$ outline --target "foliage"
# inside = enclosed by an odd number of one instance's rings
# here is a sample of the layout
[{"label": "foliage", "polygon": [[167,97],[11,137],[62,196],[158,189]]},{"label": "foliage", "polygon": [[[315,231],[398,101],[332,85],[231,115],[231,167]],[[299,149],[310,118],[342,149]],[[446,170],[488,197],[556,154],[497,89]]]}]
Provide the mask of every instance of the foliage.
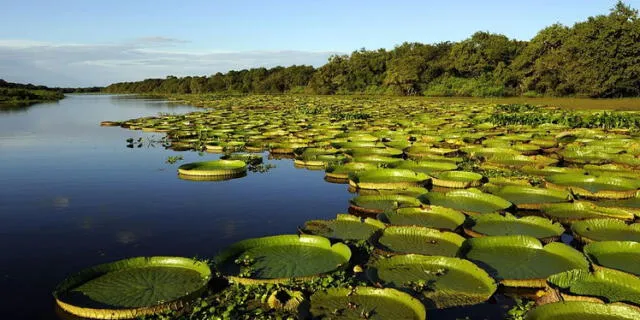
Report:
[{"label": "foliage", "polygon": [[532,309],[535,305],[535,301],[519,298],[515,297],[515,304],[507,312],[508,317],[505,319],[510,320],[524,320],[527,312]]},{"label": "foliage", "polygon": [[446,42],[433,44],[403,43],[390,50],[357,50],[348,55],[332,55],[326,64],[316,69],[310,66],[299,66],[247,69],[199,77],[182,77],[169,76],[164,79],[147,79],[143,81],[114,83],[103,90],[110,93],[181,94],[223,93],[228,94],[263,93],[367,94],[449,96],[470,96],[475,97],[520,95],[527,96],[579,96],[609,98],[613,97],[640,96],[640,20],[637,11],[619,1],[608,14],[595,16],[571,26],[555,24],[543,29],[528,42],[510,39],[503,35],[484,32],[477,32],[467,39],[457,42]]},{"label": "foliage", "polygon": [[365,282],[355,275],[342,271],[338,271],[325,276],[305,281],[291,281],[281,284],[266,284],[245,286],[240,284],[220,284],[225,290],[218,291],[212,290],[209,294],[193,303],[189,309],[151,317],[146,319],[252,319],[298,319],[298,311],[304,314],[305,310],[296,310],[276,309],[271,307],[268,302],[270,296],[276,292],[301,292],[304,297],[303,303],[309,299],[310,295],[317,291],[330,288],[349,288],[365,284]]}]

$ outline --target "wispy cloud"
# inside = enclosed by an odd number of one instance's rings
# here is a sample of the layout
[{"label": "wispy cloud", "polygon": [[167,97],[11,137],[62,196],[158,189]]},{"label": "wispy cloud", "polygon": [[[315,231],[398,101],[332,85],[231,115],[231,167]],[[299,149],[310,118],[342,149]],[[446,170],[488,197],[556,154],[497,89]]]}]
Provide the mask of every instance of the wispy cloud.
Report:
[{"label": "wispy cloud", "polygon": [[81,86],[104,85],[115,82],[141,80],[147,78],[162,78],[168,75],[182,76],[193,75],[208,75],[218,72],[256,67],[271,67],[279,65],[287,66],[304,64],[318,66],[326,63],[328,57],[337,52],[317,52],[286,50],[278,51],[203,51],[193,52],[179,49],[188,41],[158,36],[135,39],[124,43],[110,44],[56,44],[23,40],[0,40],[0,77],[10,81],[35,83],[53,86]]}]

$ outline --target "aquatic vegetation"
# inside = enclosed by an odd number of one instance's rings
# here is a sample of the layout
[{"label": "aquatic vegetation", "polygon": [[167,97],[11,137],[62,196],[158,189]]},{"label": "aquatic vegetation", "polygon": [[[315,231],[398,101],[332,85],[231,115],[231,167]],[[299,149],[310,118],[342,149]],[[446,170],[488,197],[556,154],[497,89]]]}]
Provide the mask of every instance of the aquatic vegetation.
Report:
[{"label": "aquatic vegetation", "polygon": [[[213,109],[182,115],[166,115],[111,122],[129,129],[163,133],[163,138],[128,140],[132,148],[150,142],[178,151],[212,152],[216,160],[184,164],[178,169],[180,178],[212,181],[269,171],[272,165],[262,159],[287,159],[297,167],[324,170],[325,181],[349,184],[354,196],[345,206],[351,214],[338,214],[335,219],[306,221],[295,234],[249,239],[235,243],[215,257],[214,267],[223,284],[218,292],[206,292],[201,300],[187,306],[185,313],[200,318],[262,319],[319,316],[341,319],[372,319],[401,316],[411,319],[424,319],[424,306],[442,308],[480,304],[496,294],[496,283],[509,287],[537,289],[547,286],[549,277],[562,272],[579,273],[584,281],[599,282],[600,269],[612,269],[638,275],[635,243],[640,237],[633,222],[640,213],[640,136],[636,127],[619,130],[630,123],[609,124],[603,115],[588,118],[589,111],[563,111],[555,107],[509,104],[435,102],[421,99],[384,97],[230,96],[208,101]],[[595,319],[607,305],[570,309],[542,306],[529,311],[525,304],[513,314],[521,319],[560,319],[571,312]],[[573,247],[558,241],[562,234],[570,232],[574,235]],[[565,294],[581,294],[575,285],[556,289]],[[529,123],[513,119],[510,114],[523,114]],[[612,310],[612,319],[627,319],[619,314]],[[574,248],[586,243],[584,254]],[[569,118],[560,121],[557,113]]]},{"label": "aquatic vegetation", "polygon": [[179,176],[188,178],[192,177],[205,179],[209,178],[218,179],[229,179],[246,175],[247,165],[243,160],[215,160],[213,161],[197,162],[181,165],[178,169]]},{"label": "aquatic vegetation", "polygon": [[[342,243],[331,244],[329,240],[323,237],[312,235],[280,235],[274,236],[244,240],[234,244],[216,256],[214,262],[217,268],[231,281],[244,284],[284,282],[293,278],[311,278],[323,273],[327,273],[347,264],[351,257],[351,251],[348,246]],[[299,263],[303,260],[307,263]]]},{"label": "aquatic vegetation", "polygon": [[465,239],[456,233],[424,227],[414,226],[389,226],[380,232],[379,236],[373,241],[381,250],[394,253],[411,253],[440,256],[454,257]]},{"label": "aquatic vegetation", "polygon": [[465,224],[465,233],[470,236],[474,237],[489,236],[516,235],[524,235],[534,237],[543,241],[548,242],[557,240],[565,230],[563,226],[558,223],[554,223],[550,220],[539,216],[527,216],[519,218],[507,213],[504,216],[499,214],[483,214],[470,217]]},{"label": "aquatic vegetation", "polygon": [[64,310],[72,314],[83,317],[110,319],[126,319],[159,313],[182,308],[186,303],[199,295],[205,288],[211,277],[211,271],[206,263],[179,257],[138,257],[100,265],[86,269],[66,279],[58,285],[53,294],[58,305]]},{"label": "aquatic vegetation", "polygon": [[[601,298],[609,302],[626,302],[638,305],[640,302],[640,278],[620,271],[602,269],[591,272],[583,270],[576,269],[550,276],[547,280],[551,284],[559,288],[568,295],[577,296],[591,296]],[[564,299],[569,301],[569,298]]]},{"label": "aquatic vegetation", "polygon": [[597,241],[640,241],[640,224],[636,223],[628,225],[624,221],[616,219],[604,219],[591,219],[575,222],[571,224],[571,230],[576,238],[577,239],[586,243]]},{"label": "aquatic vegetation", "polygon": [[590,243],[584,246],[583,251],[594,267],[594,269],[605,268],[615,269],[639,276],[640,276],[640,242],[632,241],[600,241]]},{"label": "aquatic vegetation", "polygon": [[438,192],[431,192],[420,196],[420,200],[427,204],[435,205],[459,210],[469,215],[497,212],[510,208],[513,204],[506,200],[496,196],[482,192],[476,189],[470,189],[466,190],[455,190],[444,193]]},{"label": "aquatic vegetation", "polygon": [[419,320],[426,320],[426,312],[424,306],[419,301],[408,294],[397,290],[388,288],[383,289],[368,287],[356,287],[354,288],[339,288],[320,291],[311,296],[311,308],[310,312],[312,317],[322,319],[326,318],[335,319],[375,319],[379,320],[388,319]]},{"label": "aquatic vegetation", "polygon": [[449,208],[437,206],[420,206],[418,207],[406,207],[398,208],[394,211],[386,211],[379,214],[377,219],[383,222],[393,225],[413,225],[445,230],[456,230],[465,220],[465,215],[459,211]]},{"label": "aquatic vegetation", "polygon": [[318,235],[332,239],[345,240],[367,240],[377,231],[385,228],[384,224],[377,220],[369,218],[362,219],[349,214],[338,214],[335,220],[314,220],[306,221],[302,231],[312,234]]},{"label": "aquatic vegetation", "polygon": [[528,236],[516,235],[514,236],[499,236],[472,238],[465,241],[460,251],[460,256],[475,262],[503,284],[507,286],[520,287],[544,287],[548,276],[561,272],[575,269],[588,270],[589,263],[582,253],[563,243],[553,242],[543,246],[538,239]]},{"label": "aquatic vegetation", "polygon": [[596,302],[580,301],[566,301],[551,303],[536,307],[526,314],[525,320],[552,320],[573,319],[596,320],[632,320],[640,317],[640,311],[632,307],[616,304],[605,304]]},{"label": "aquatic vegetation", "polygon": [[415,292],[424,300],[429,307],[442,308],[477,304],[485,301],[491,297],[497,288],[495,281],[483,270],[468,260],[453,257],[431,256],[411,254],[407,255],[398,255],[387,258],[382,258],[373,262],[367,272],[372,282],[388,287],[407,289]]}]

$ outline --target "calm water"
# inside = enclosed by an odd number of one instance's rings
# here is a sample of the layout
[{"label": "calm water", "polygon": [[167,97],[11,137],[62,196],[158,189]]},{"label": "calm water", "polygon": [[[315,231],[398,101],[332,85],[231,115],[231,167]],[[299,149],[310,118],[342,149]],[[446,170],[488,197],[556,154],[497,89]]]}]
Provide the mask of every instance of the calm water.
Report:
[{"label": "calm water", "polygon": [[[183,113],[197,110],[191,107],[163,102],[104,95],[71,95],[58,103],[40,104],[25,109],[0,112],[0,299],[3,311],[1,318],[24,319],[55,319],[53,299],[49,292],[65,277],[86,267],[127,257],[147,255],[176,255],[190,257],[212,257],[227,245],[244,238],[296,232],[296,227],[310,219],[334,217],[336,213],[346,211],[350,196],[346,186],[327,183],[323,179],[324,172],[295,169],[291,160],[264,160],[277,166],[266,173],[252,173],[241,179],[219,182],[197,182],[180,180],[176,175],[177,166],[183,162],[217,159],[215,154],[199,155],[195,152],[176,152],[159,147],[126,148],[126,138],[151,137],[161,138],[159,134],[150,134],[113,127],[99,127],[100,120],[118,120],[155,115],[160,112]],[[181,155],[185,160],[172,165],[165,163],[167,156]]]},{"label": "calm water", "polygon": [[[266,173],[250,173],[244,178],[220,182],[200,182],[180,180],[175,172],[180,163],[216,159],[219,155],[190,152],[177,152],[158,147],[126,148],[126,139],[139,137],[159,139],[160,135],[127,130],[117,127],[99,127],[102,120],[122,120],[165,113],[184,113],[200,109],[166,102],[107,95],[71,95],[58,103],[40,104],[24,109],[0,111],[0,297],[3,319],[57,319],[50,291],[65,277],[87,267],[132,256],[173,255],[191,257],[211,257],[231,243],[247,238],[296,232],[296,227],[311,219],[328,219],[347,209],[349,200],[353,195],[347,192],[347,186],[328,183],[323,180],[324,172],[295,169],[291,160],[268,160],[265,153],[264,161],[277,166]],[[472,307],[428,312],[429,319],[500,319],[505,305],[511,303],[498,296],[499,301]],[[182,155],[185,160],[174,164],[164,163],[168,156]]]}]

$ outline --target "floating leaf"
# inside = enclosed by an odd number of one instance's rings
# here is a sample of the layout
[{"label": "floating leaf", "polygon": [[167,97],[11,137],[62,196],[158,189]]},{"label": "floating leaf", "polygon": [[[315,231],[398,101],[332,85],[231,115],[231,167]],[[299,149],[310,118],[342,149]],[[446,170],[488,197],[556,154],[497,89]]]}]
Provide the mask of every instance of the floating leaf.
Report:
[{"label": "floating leaf", "polygon": [[372,282],[400,289],[408,289],[418,293],[431,305],[436,308],[446,308],[456,306],[472,305],[486,301],[495,291],[497,287],[493,279],[483,270],[471,262],[466,260],[451,257],[429,256],[410,254],[408,255],[398,255],[378,260],[371,265],[367,272]]}]

